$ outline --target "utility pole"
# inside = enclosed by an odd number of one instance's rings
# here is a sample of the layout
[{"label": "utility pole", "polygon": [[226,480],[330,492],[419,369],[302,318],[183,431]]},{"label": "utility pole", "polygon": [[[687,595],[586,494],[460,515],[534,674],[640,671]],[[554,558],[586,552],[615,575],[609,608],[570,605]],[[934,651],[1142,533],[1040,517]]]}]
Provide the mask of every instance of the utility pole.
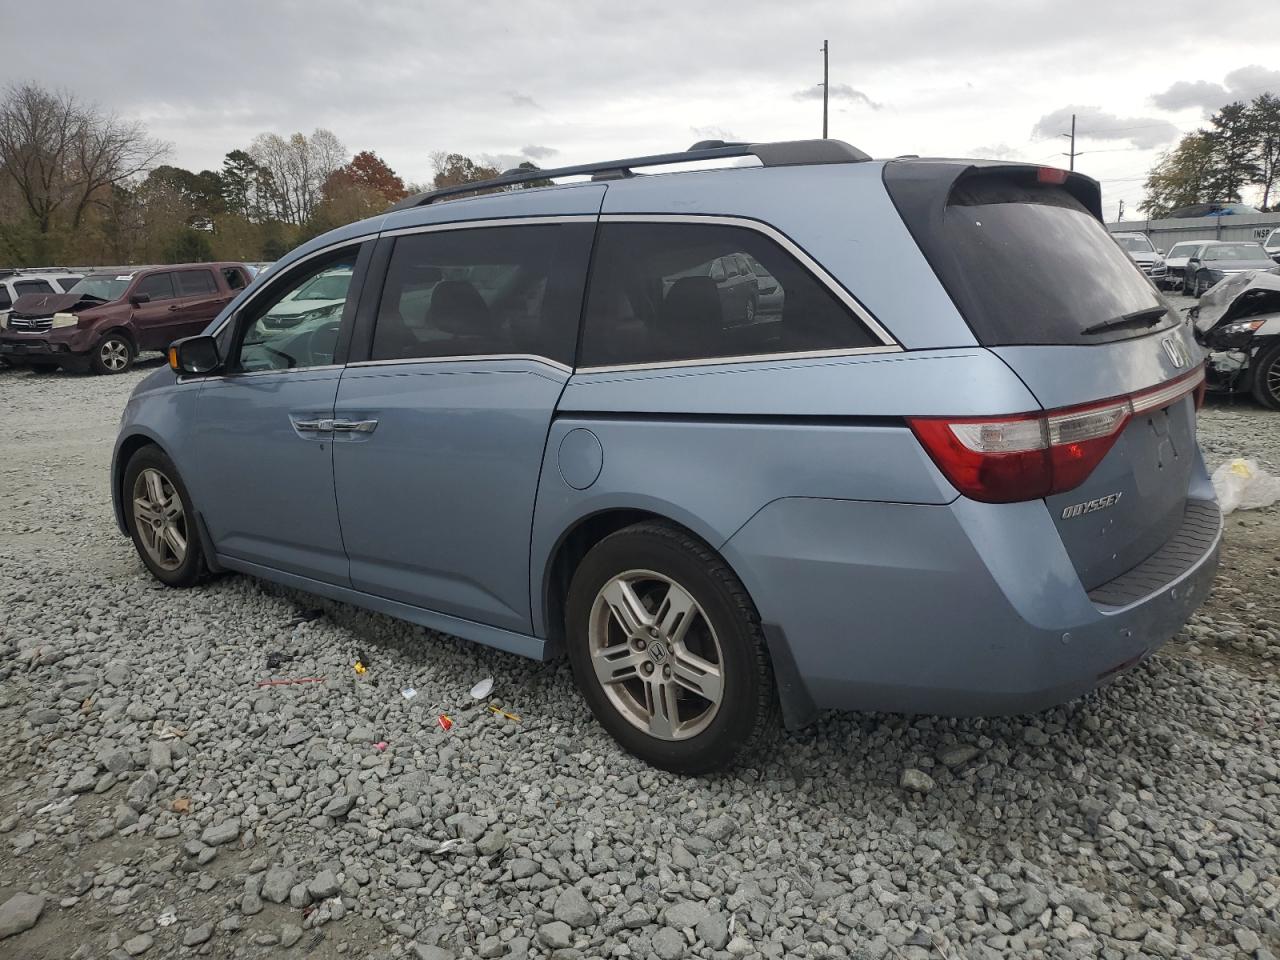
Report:
[{"label": "utility pole", "polygon": [[1070,151],[1067,155],[1069,156],[1069,169],[1074,171],[1074,160],[1077,155],[1075,147],[1076,137],[1076,114],[1073,113],[1071,120],[1071,132],[1068,134],[1060,134],[1060,136],[1069,137],[1070,141]]},{"label": "utility pole", "polygon": [[829,58],[828,41],[824,39],[824,44],[822,49],[824,61],[823,98],[823,110],[822,139],[828,139],[828,110],[829,88]]},{"label": "utility pole", "polygon": [[1117,217],[1117,222],[1122,221],[1123,219],[1125,202],[1123,198],[1119,200],[1119,207]]}]

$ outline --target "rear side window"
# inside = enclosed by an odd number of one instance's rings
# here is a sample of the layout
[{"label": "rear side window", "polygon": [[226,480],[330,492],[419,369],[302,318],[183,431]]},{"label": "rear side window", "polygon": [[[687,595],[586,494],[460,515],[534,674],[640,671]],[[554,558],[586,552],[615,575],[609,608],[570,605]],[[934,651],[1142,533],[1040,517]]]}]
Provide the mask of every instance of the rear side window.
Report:
[{"label": "rear side window", "polygon": [[171,273],[159,273],[146,276],[140,280],[137,287],[134,291],[134,295],[147,295],[152,302],[174,298],[174,291]]},{"label": "rear side window", "polygon": [[[980,343],[987,346],[1033,344],[1091,344],[1139,336],[1173,325],[1180,318],[1074,192],[1063,186],[1038,183],[1034,169],[956,176],[963,168],[953,164],[949,191],[937,170],[949,166],[905,163],[886,164],[885,182],[909,230]],[[940,198],[929,194],[932,188],[945,191]]]},{"label": "rear side window", "polygon": [[771,239],[751,229],[715,224],[665,223],[606,223],[601,226],[594,258],[579,365],[594,366],[655,363],[859,348],[880,344],[838,298],[789,253]]},{"label": "rear side window", "polygon": [[177,296],[184,297],[214,295],[217,291],[217,286],[212,273],[207,270],[178,271],[175,275],[177,285]]},{"label": "rear side window", "polygon": [[0,285],[0,310],[9,309],[12,305],[12,299],[8,289],[5,285]]},{"label": "rear side window", "polygon": [[16,297],[32,294],[36,294],[55,293],[56,292],[51,284],[43,280],[25,280],[23,281],[15,281],[14,286]]},{"label": "rear side window", "polygon": [[379,306],[371,354],[373,360],[504,355],[511,354],[540,356],[572,365],[592,230],[592,224],[556,224],[462,229],[403,236],[396,240]]}]

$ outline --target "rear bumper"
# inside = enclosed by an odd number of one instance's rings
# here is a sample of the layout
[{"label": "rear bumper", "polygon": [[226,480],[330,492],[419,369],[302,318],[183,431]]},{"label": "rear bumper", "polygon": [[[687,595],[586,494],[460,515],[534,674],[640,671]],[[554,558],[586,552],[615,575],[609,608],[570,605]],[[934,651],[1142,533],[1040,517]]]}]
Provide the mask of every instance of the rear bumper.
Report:
[{"label": "rear bumper", "polygon": [[1210,494],[1196,490],[1214,511],[1197,557],[1185,557],[1178,573],[1131,603],[1102,603],[1085,592],[1043,502],[988,506],[963,499],[941,506],[804,499],[778,499],[763,509],[721,549],[755,599],[772,646],[781,681],[792,685],[790,717],[802,722],[805,707],[958,715],[994,715],[1030,712],[1065,702],[1105,683],[1144,658],[1178,631],[1209,593],[1216,570],[1223,525]]}]

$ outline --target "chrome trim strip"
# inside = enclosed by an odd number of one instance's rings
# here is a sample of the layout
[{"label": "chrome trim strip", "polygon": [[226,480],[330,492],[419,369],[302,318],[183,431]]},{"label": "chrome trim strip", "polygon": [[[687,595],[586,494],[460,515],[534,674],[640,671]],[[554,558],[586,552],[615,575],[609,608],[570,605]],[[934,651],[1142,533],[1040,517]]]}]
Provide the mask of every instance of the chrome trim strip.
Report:
[{"label": "chrome trim strip", "polygon": [[482,220],[464,220],[425,224],[388,230],[381,233],[380,237],[394,237],[422,233],[442,232],[452,230],[529,225],[551,225],[561,223],[588,222],[597,222],[597,214],[565,214],[522,217],[505,217]]},{"label": "chrome trim strip", "polygon": [[[287,269],[291,269],[316,257],[350,246],[358,246],[366,242],[378,238],[378,233],[370,233],[351,238],[322,247],[307,254],[288,264]],[[242,311],[262,294],[263,290],[273,285],[274,274],[278,271],[272,270],[273,276],[268,278],[260,288],[249,295],[246,300],[229,313],[223,321],[209,335],[214,337],[219,336],[234,315]]]},{"label": "chrome trim strip", "polygon": [[1205,379],[1204,367],[1189,375],[1185,375],[1160,388],[1138,396],[1130,401],[1133,413],[1137,414],[1165,407],[1195,391]]},{"label": "chrome trim strip", "polygon": [[772,239],[798,260],[879,338],[883,345],[901,349],[900,345],[870,314],[863,305],[832,276],[827,270],[787,236],[776,228],[761,221],[739,217],[715,215],[657,214],[602,214],[600,218],[601,223],[620,222],[643,223],[695,223],[742,227],[753,230]]},{"label": "chrome trim strip", "polygon": [[515,354],[491,354],[489,355],[462,355],[435,357],[371,360],[346,364],[348,369],[395,365],[507,360],[523,360],[543,364],[566,374],[573,374],[573,368],[550,358],[537,355]]},{"label": "chrome trim strip", "polygon": [[329,364],[313,366],[292,368],[276,370],[248,371],[229,374],[204,376],[190,375],[178,378],[179,382],[198,381],[209,381],[240,380],[246,378],[255,378],[261,376],[344,369],[342,364]]},{"label": "chrome trim strip", "polygon": [[870,347],[801,352],[735,356],[701,359],[600,366],[578,367],[576,373],[605,373],[670,369],[779,361],[850,357],[903,353],[902,347],[885,345]]}]

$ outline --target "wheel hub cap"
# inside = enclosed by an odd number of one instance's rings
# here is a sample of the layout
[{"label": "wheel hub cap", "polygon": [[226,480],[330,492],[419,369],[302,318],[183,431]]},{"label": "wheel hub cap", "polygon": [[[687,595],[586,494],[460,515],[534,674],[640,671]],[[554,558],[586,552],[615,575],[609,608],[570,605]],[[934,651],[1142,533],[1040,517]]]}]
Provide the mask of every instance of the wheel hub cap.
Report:
[{"label": "wheel hub cap", "polygon": [[594,672],[611,706],[632,725],[661,740],[681,740],[696,736],[709,726],[722,705],[722,651],[715,631],[699,604],[687,590],[670,578],[652,571],[630,570],[609,580],[597,594],[589,618],[588,641]]},{"label": "wheel hub cap", "polygon": [[181,499],[172,481],[158,470],[148,467],[139,473],[133,488],[133,513],[138,539],[148,558],[159,567],[166,570],[175,570],[184,562],[188,547],[188,531]]}]

